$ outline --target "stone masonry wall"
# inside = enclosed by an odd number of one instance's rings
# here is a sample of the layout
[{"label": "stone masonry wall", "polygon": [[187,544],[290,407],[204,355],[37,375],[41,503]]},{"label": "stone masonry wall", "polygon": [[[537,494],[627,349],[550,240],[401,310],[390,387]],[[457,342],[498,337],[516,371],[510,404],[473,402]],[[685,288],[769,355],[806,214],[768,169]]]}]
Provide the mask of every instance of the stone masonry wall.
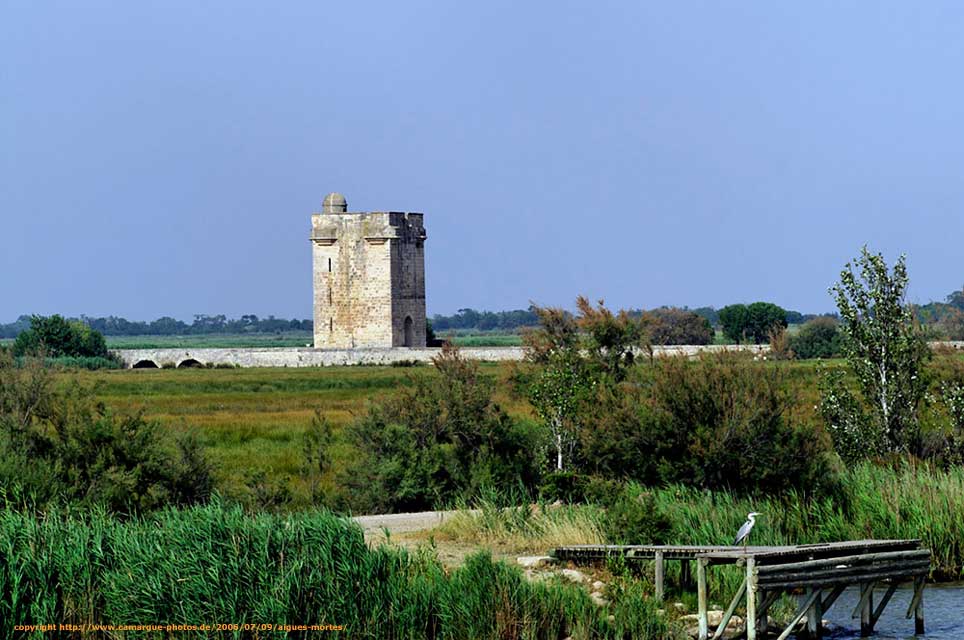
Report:
[{"label": "stone masonry wall", "polygon": [[[318,349],[308,348],[221,348],[183,349],[163,349],[121,350],[116,351],[127,367],[149,363],[158,367],[197,363],[203,365],[232,365],[242,367],[310,367],[344,365],[385,365],[400,361],[428,362],[440,352],[439,348]],[[465,358],[483,361],[520,361],[524,355],[522,347],[466,347],[459,349]],[[672,355],[691,356],[703,351],[737,350],[763,354],[770,348],[766,345],[712,346],[683,346],[655,347],[654,351],[657,356]]]},{"label": "stone masonry wall", "polygon": [[405,345],[404,318],[412,317],[413,346],[425,346],[424,233],[421,215],[395,212],[372,212],[368,213],[325,213],[312,215],[314,314],[314,345],[319,348],[385,348]]},{"label": "stone masonry wall", "polygon": [[[409,213],[400,222],[403,230],[398,240],[392,242],[391,266],[392,304],[392,329],[393,335],[392,346],[403,346],[424,347],[426,343],[426,313],[424,269],[424,240],[425,236],[421,214]],[[409,318],[411,326],[411,345],[406,345],[406,322]]]},{"label": "stone masonry wall", "polygon": [[[128,368],[138,364],[152,363],[156,367],[197,363],[204,365],[230,365],[242,367],[311,367],[345,365],[385,365],[400,361],[428,362],[439,352],[438,348],[329,349],[297,348],[249,348],[227,349],[218,348],[190,349],[164,349],[116,350],[116,352]],[[764,358],[769,349],[769,345],[714,345],[704,346],[684,345],[676,346],[654,347],[654,355],[659,356],[694,356],[700,353],[726,350],[752,352]],[[463,356],[469,359],[485,361],[506,361],[521,360],[524,355],[522,347],[468,347],[459,349]],[[964,351],[964,342],[932,342],[931,347],[953,348]]]}]

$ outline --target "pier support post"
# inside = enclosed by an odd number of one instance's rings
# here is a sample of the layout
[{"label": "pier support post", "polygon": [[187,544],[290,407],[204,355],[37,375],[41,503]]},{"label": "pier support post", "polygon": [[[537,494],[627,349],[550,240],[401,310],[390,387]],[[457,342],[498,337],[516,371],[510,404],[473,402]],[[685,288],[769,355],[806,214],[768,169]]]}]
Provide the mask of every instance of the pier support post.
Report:
[{"label": "pier support post", "polygon": [[781,591],[778,589],[773,589],[769,590],[759,589],[759,603],[757,607],[757,628],[762,633],[762,637],[766,637],[770,627],[768,612],[769,609],[779,596]]},{"label": "pier support post", "polygon": [[911,618],[912,613],[915,619],[915,635],[922,635],[925,633],[923,604],[923,594],[925,583],[925,576],[917,576],[914,580],[914,594],[907,613],[907,618]]},{"label": "pier support post", "polygon": [[657,550],[655,553],[655,596],[657,600],[663,600],[664,596],[664,556],[663,551]]},{"label": "pier support post", "polygon": [[689,560],[680,560],[680,586],[682,590],[689,590],[692,586],[691,564]]},{"label": "pier support post", "polygon": [[866,637],[872,635],[874,626],[872,618],[873,606],[873,592],[874,582],[862,584],[860,603],[858,605],[860,608],[861,636]]},{"label": "pier support post", "polygon": [[708,558],[697,558],[697,580],[698,602],[698,640],[708,640],[708,615],[707,570]]},{"label": "pier support post", "polygon": [[807,590],[807,596],[812,596],[816,592],[813,603],[807,611],[806,637],[810,640],[819,640],[822,636],[822,617],[823,613],[820,589],[815,589],[811,588]]},{"label": "pier support post", "polygon": [[756,640],[757,636],[757,615],[756,600],[758,588],[757,587],[757,573],[755,565],[755,558],[749,557],[746,562],[746,640]]}]

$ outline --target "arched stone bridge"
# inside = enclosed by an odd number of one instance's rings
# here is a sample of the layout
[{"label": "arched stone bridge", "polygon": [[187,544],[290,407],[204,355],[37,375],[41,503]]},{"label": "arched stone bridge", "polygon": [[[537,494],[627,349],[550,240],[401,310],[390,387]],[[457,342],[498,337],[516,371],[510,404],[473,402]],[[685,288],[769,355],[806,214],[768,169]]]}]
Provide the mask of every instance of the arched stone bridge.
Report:
[{"label": "arched stone bridge", "polygon": [[[343,349],[286,348],[178,348],[117,350],[118,354],[127,368],[250,367],[309,367],[347,365],[387,365],[397,362],[409,361],[428,362],[439,353],[439,348],[399,348]],[[680,355],[691,356],[704,351],[736,350],[762,354],[769,350],[768,345],[718,345],[700,346],[676,346],[654,347],[655,356]],[[486,361],[510,361],[521,360],[524,354],[522,347],[464,347],[459,350],[465,358]]]}]

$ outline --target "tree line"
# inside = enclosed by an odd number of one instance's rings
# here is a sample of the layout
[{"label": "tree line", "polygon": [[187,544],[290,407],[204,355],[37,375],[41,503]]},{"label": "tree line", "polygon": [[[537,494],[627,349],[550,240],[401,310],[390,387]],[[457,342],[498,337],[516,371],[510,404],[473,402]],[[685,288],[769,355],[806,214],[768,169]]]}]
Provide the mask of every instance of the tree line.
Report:
[{"label": "tree line", "polygon": [[[836,317],[836,314],[805,314],[798,311],[784,309],[773,303],[761,302],[732,304],[719,309],[709,306],[694,308],[665,306],[647,310],[639,308],[626,310],[631,317],[647,318],[653,330],[652,344],[706,344],[712,341],[712,330],[721,329],[728,341],[761,343],[769,340],[769,331],[776,323],[784,326],[802,324],[818,318]],[[223,315],[196,314],[191,324],[171,317],[164,317],[151,321],[132,321],[118,316],[71,318],[67,320],[81,322],[105,336],[148,336],[271,333],[291,331],[312,332],[313,322],[309,319],[260,318],[252,313],[233,319]],[[465,308],[452,315],[434,314],[429,322],[431,327],[438,336],[456,330],[513,332],[539,326],[540,322],[536,304],[528,308],[494,312]],[[929,338],[938,339],[964,340],[964,288],[946,295],[945,302],[934,302],[914,307],[915,316],[927,329]],[[21,315],[15,322],[0,325],[0,339],[11,339],[30,328],[32,315]],[[704,332],[698,319],[704,319],[711,332],[711,337],[703,342]]]},{"label": "tree line", "polygon": [[[188,323],[169,317],[164,317],[151,321],[131,321],[117,316],[99,317],[83,316],[67,320],[74,322],[80,322],[105,336],[149,336],[228,334],[257,333],[277,333],[289,331],[311,331],[314,323],[310,320],[284,319],[270,315],[265,319],[253,314],[244,315],[236,319],[230,319],[223,315],[196,314],[192,322]],[[34,315],[21,315],[14,323],[0,324],[0,338],[16,338],[20,333],[29,329]]]}]

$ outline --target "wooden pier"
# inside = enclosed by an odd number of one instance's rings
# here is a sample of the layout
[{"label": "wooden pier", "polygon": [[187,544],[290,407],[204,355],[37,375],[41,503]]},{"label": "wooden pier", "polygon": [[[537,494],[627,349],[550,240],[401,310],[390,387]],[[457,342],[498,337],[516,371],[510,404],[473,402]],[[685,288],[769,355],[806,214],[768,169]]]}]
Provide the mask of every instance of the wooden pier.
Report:
[{"label": "wooden pier", "polygon": [[[846,587],[854,585],[860,589],[860,597],[852,617],[860,617],[861,635],[870,635],[877,621],[900,583],[913,580],[914,592],[906,617],[915,619],[915,633],[924,634],[923,598],[924,582],[930,568],[930,550],[920,548],[920,540],[860,540],[822,544],[774,546],[610,545],[579,545],[556,548],[551,552],[556,558],[578,563],[594,562],[620,556],[629,561],[654,561],[656,598],[663,599],[665,562],[681,561],[681,587],[688,587],[690,562],[696,562],[699,627],[699,640],[720,639],[741,601],[745,607],[745,636],[747,640],[758,640],[766,637],[768,626],[768,609],[782,593],[803,593],[795,615],[776,640],[786,640],[797,626],[806,621],[802,636],[819,639],[823,632],[821,622],[823,613],[831,607]],[[708,622],[708,593],[707,570],[710,566],[727,564],[744,567],[746,575],[711,637]],[[883,594],[875,606],[874,596],[876,587],[883,587]]]}]

